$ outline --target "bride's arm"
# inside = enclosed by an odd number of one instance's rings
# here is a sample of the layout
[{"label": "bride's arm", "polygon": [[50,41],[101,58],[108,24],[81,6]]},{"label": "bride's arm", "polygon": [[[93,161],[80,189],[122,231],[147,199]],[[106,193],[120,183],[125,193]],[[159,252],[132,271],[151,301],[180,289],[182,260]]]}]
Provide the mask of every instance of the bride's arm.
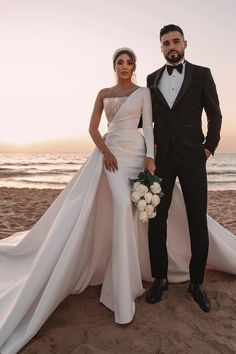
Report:
[{"label": "bride's arm", "polygon": [[143,125],[143,129],[146,146],[146,157],[145,162],[144,169],[149,169],[150,173],[154,174],[156,168],[154,158],[154,137],[153,133],[152,112],[152,107],[150,91],[149,89],[145,89],[144,95],[143,98],[142,113]]},{"label": "bride's arm", "polygon": [[96,99],[94,107],[90,121],[89,130],[90,135],[98,148],[102,153],[104,157],[104,163],[106,168],[110,171],[116,172],[114,171],[118,169],[117,161],[115,157],[111,152],[105,143],[99,131],[99,125],[101,120],[101,116],[103,111],[103,99],[105,90],[101,90],[98,94],[98,95]]}]

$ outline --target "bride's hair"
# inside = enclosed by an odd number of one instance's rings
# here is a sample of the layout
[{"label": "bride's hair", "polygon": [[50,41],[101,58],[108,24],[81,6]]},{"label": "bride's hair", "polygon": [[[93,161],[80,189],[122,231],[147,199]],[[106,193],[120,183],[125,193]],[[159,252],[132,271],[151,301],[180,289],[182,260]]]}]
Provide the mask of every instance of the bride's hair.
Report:
[{"label": "bride's hair", "polygon": [[117,59],[120,55],[125,54],[129,55],[132,61],[133,61],[134,67],[136,64],[137,59],[135,54],[133,50],[127,47],[121,47],[123,48],[119,48],[114,52],[113,57],[113,67],[115,67],[115,63]]}]

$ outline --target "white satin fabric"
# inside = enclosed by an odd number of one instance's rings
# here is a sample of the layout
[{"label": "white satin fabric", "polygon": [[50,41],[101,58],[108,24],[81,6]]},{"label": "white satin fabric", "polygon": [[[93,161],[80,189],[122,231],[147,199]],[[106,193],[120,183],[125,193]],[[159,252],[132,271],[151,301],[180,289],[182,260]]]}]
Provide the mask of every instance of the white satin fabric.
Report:
[{"label": "white satin fabric", "polygon": [[[57,306],[71,293],[81,292],[89,285],[103,284],[100,301],[113,311],[116,323],[127,323],[132,320],[135,312],[134,300],[143,293],[142,279],[151,281],[147,234],[147,224],[140,224],[137,219],[137,210],[131,206],[128,178],[134,177],[142,169],[145,152],[145,142],[143,136],[136,130],[141,111],[148,129],[150,118],[150,97],[148,89],[140,88],[125,100],[109,124],[109,132],[106,137],[106,142],[117,157],[119,170],[115,173],[104,171],[102,154],[96,149],[81,170],[75,176],[47,211],[29,232],[18,233],[0,241],[0,353],[5,354],[15,354],[30,340]],[[189,280],[188,264],[190,257],[190,247],[186,214],[182,193],[176,185],[175,188],[168,223],[169,280],[174,283]],[[236,237],[208,216],[210,243],[208,263],[211,268],[236,274]],[[148,139],[148,131],[145,138],[148,148],[151,152],[152,140]]]}]

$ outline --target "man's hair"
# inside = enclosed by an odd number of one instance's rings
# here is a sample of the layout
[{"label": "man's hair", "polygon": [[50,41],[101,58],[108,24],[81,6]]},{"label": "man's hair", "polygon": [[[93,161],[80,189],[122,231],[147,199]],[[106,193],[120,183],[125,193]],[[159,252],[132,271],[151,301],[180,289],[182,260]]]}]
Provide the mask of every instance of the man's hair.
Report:
[{"label": "man's hair", "polygon": [[171,24],[164,26],[160,31],[160,41],[162,37],[162,36],[170,32],[176,31],[180,33],[183,37],[184,35],[183,31],[178,25],[172,24]]}]

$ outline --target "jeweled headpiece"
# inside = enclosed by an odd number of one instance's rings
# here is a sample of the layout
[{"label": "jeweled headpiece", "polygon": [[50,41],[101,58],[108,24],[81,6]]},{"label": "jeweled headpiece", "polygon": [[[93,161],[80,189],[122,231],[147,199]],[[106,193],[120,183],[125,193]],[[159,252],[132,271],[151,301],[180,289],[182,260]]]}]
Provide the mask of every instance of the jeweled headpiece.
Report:
[{"label": "jeweled headpiece", "polygon": [[132,58],[134,62],[135,65],[137,58],[133,50],[127,47],[122,47],[120,48],[119,48],[114,52],[113,57],[113,64],[114,64],[118,56],[122,54],[129,53]]}]

